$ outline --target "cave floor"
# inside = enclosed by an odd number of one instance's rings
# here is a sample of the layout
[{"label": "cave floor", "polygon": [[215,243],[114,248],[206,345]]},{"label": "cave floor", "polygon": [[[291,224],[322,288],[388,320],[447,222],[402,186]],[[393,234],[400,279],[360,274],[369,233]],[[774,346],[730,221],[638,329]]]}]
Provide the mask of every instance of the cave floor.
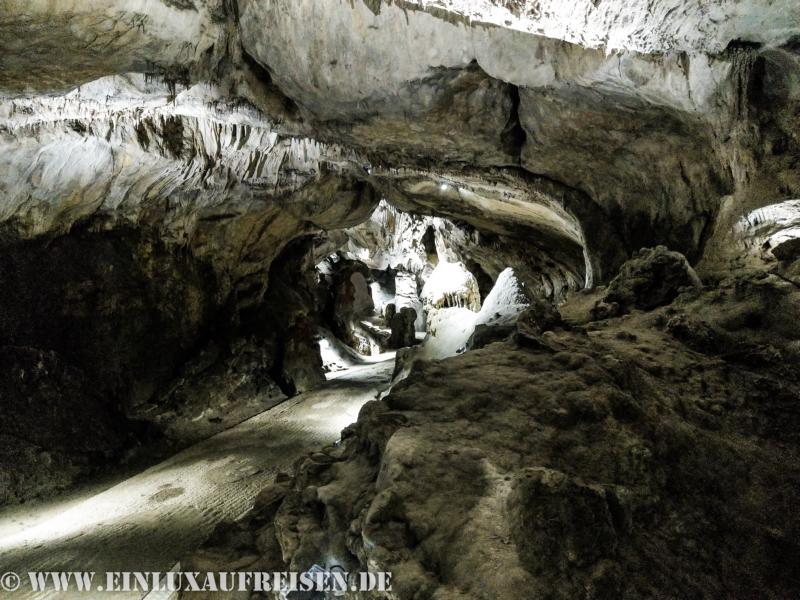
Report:
[{"label": "cave floor", "polygon": [[[63,498],[27,507],[9,508],[0,513],[0,572],[19,572],[25,582],[27,571],[96,571],[95,585],[102,585],[107,571],[168,571],[186,553],[201,545],[219,521],[236,519],[250,509],[256,495],[282,471],[288,471],[295,459],[338,440],[342,428],[356,420],[360,407],[388,386],[395,363],[391,360],[353,366],[332,376],[323,387],[291,399],[228,430],[184,450],[161,463],[101,491],[95,485]],[[69,598],[64,592],[34,593],[23,585],[14,598]],[[113,593],[113,598],[140,598],[142,594]],[[87,598],[87,593],[74,592],[75,597]]]}]

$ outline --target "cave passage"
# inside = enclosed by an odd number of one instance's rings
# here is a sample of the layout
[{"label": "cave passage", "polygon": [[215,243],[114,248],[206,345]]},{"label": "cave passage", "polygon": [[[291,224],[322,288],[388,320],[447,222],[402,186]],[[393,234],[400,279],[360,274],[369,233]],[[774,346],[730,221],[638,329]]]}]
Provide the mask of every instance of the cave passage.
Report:
[{"label": "cave passage", "polygon": [[[5,351],[30,391],[41,385],[42,369],[49,369],[67,385],[84,393],[91,380],[105,386],[110,371],[120,375],[106,391],[126,400],[122,406],[104,407],[98,395],[94,405],[61,407],[74,429],[93,427],[92,436],[81,436],[95,464],[82,462],[84,449],[67,436],[53,447],[50,436],[61,429],[54,420],[41,432],[42,418],[25,414],[24,401],[17,390],[18,424],[40,432],[34,443],[45,449],[13,466],[18,477],[6,494],[33,501],[0,512],[0,554],[10,569],[55,572],[79,565],[89,571],[167,571],[203,543],[218,524],[246,515],[259,492],[304,456],[336,441],[366,402],[380,398],[419,361],[440,360],[488,343],[481,331],[490,331],[491,340],[504,338],[536,296],[556,303],[581,280],[580,262],[571,271],[540,267],[545,259],[521,260],[513,244],[485,243],[480,233],[466,223],[399,210],[382,198],[365,220],[350,227],[300,236],[288,243],[272,261],[262,301],[251,302],[249,290],[237,295],[243,304],[233,322],[227,308],[204,297],[218,285],[212,271],[155,239],[132,230],[108,234],[89,226],[45,244],[22,242],[4,258],[3,276],[39,303],[8,302],[3,310],[6,325],[38,345],[59,344],[60,352]],[[89,345],[76,332],[99,337],[108,325],[115,325],[117,338],[160,349],[155,355],[117,356],[118,364],[100,359],[101,348]],[[184,315],[177,328],[197,327],[197,346],[184,348],[165,309]],[[46,324],[49,313],[68,295],[78,308],[59,324]],[[47,479],[60,466],[54,461],[71,461],[76,473],[71,484]],[[126,294],[120,305],[109,306],[103,294]],[[132,359],[147,379],[130,380]],[[200,301],[193,315],[179,304]],[[162,361],[175,353],[176,372]],[[92,443],[109,443],[103,455]],[[20,597],[38,597],[30,587]],[[48,255],[48,270],[37,266]],[[80,370],[68,356],[81,358]]]},{"label": "cave passage", "polygon": [[484,241],[484,237],[468,225],[437,216],[425,216],[399,210],[382,200],[368,219],[355,227],[331,232],[313,242],[316,256],[340,246],[316,265],[317,293],[328,300],[321,312],[328,328],[322,328],[320,341],[325,369],[329,372],[347,365],[347,355],[355,351],[357,356],[380,356],[383,352],[406,348],[403,359],[409,366],[416,359],[440,359],[462,353],[472,346],[475,329],[495,328],[499,331],[507,330],[536,297],[558,304],[569,290],[580,289],[581,263],[559,270],[544,254],[534,255],[533,260],[518,253],[516,239]]},{"label": "cave passage", "polygon": [[[339,373],[315,391],[302,394],[213,437],[192,446],[151,467],[101,491],[91,486],[60,499],[4,510],[0,527],[0,552],[5,567],[16,572],[39,571],[72,571],[75,564],[99,573],[127,571],[166,572],[207,538],[219,522],[238,518],[252,507],[254,497],[281,472],[286,472],[297,459],[338,440],[342,429],[356,419],[360,408],[389,385],[393,364],[389,357],[381,362],[355,366]],[[38,598],[28,585],[16,594],[20,598]],[[85,592],[61,593],[58,598],[85,598]],[[142,592],[114,593],[120,598],[142,598]]]},{"label": "cave passage", "polygon": [[339,590],[344,600],[584,600],[800,598],[800,33],[799,0],[141,0],[0,1],[0,598],[330,600],[325,590],[259,590],[251,578],[238,590],[77,590],[35,589],[28,573],[88,572],[285,573],[308,577],[391,575],[392,590]]}]

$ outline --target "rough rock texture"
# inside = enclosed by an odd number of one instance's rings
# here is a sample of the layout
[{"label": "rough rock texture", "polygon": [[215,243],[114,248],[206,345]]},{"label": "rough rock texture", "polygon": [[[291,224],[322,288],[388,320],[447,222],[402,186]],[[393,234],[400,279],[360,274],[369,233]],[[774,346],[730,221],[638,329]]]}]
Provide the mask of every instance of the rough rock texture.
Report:
[{"label": "rough rock texture", "polygon": [[14,503],[58,489],[64,489],[80,474],[94,471],[109,460],[119,459],[130,439],[117,408],[109,405],[101,389],[97,388],[85,372],[74,366],[56,352],[21,346],[3,346],[0,350],[0,421],[4,425],[0,437],[0,504]]},{"label": "rough rock texture", "polygon": [[538,299],[533,299],[530,306],[520,313],[515,324],[516,331],[524,336],[534,336],[565,325],[558,310],[551,304]]},{"label": "rough rock texture", "polygon": [[[13,92],[31,90],[64,91],[109,74],[143,70],[179,80],[188,78],[192,70],[209,66],[220,59],[222,48],[214,48],[220,41],[224,47],[225,28],[223,24],[231,4],[223,0],[189,0],[147,1],[134,6],[116,0],[96,2],[69,1],[55,5],[45,2],[28,2],[24,0],[9,0],[3,3],[0,15],[0,38],[2,42],[2,87]],[[57,62],[47,59],[57,55]]]},{"label": "rough rock texture", "polygon": [[91,385],[100,392],[114,396],[131,405],[145,401],[189,355],[208,332],[208,321],[221,310],[224,299],[220,284],[207,264],[175,251],[153,234],[135,229],[119,229],[108,232],[86,227],[55,239],[25,241],[7,246],[0,259],[0,276],[5,293],[0,294],[0,336],[9,345],[48,349],[59,353],[85,372]]},{"label": "rough rock texture", "polygon": [[[78,405],[80,423],[95,412],[99,421],[114,420],[121,434],[109,450],[106,441],[87,437],[80,466],[53,477],[53,487],[89,471],[91,453],[113,460],[124,450],[151,443],[153,436],[178,447],[223,429],[274,404],[287,394],[324,381],[316,340],[316,324],[290,314],[304,311],[298,306],[273,319],[274,327],[253,337],[249,317],[271,301],[280,312],[294,303],[297,263],[266,300],[271,266],[291,240],[325,227],[350,227],[369,215],[377,201],[368,185],[335,172],[341,155],[320,161],[320,145],[309,139],[280,139],[252,106],[220,97],[214,86],[200,85],[184,91],[158,78],[132,75],[101,79],[63,96],[4,99],[0,104],[1,190],[0,239],[4,250],[0,272],[0,335],[3,345],[54,353],[84,381],[80,386],[104,395],[101,409],[90,400]],[[57,396],[43,395],[26,408],[32,421],[37,406],[60,413]],[[9,498],[22,498],[48,489],[46,485],[9,491]],[[62,452],[55,430],[51,445],[39,439],[43,452]],[[17,461],[21,474],[27,471],[36,460]],[[53,387],[61,385],[53,370]]]},{"label": "rough rock texture", "polygon": [[[669,588],[682,597],[794,593],[797,528],[790,509],[796,488],[794,421],[794,298],[800,279],[796,240],[800,238],[800,8],[795,0],[437,0],[59,0],[4,0],[0,5],[0,352],[5,362],[2,409],[22,411],[0,426],[4,498],[13,501],[58,485],[158,435],[178,441],[213,432],[287,395],[318,385],[324,378],[317,342],[322,306],[313,272],[320,251],[367,239],[395,269],[396,242],[419,242],[395,280],[395,305],[417,309],[417,326],[439,334],[435,359],[462,352],[476,325],[505,326],[515,339],[437,364],[422,361],[390,399],[369,407],[339,456],[301,471],[275,522],[276,541],[294,567],[324,555],[322,545],[342,561],[390,567],[400,574],[400,596],[501,597],[528,587],[537,595],[641,598]],[[537,308],[511,330],[508,321],[528,304],[511,298],[497,317],[455,307],[426,316],[419,305],[420,272],[460,261],[473,276],[469,301],[489,299],[509,267],[526,295],[558,303],[575,289],[608,283],[635,250],[660,243],[684,255],[688,261],[659,250],[637,258],[607,290],[595,315],[610,321],[561,331],[554,315]],[[60,416],[73,408],[77,424],[97,415],[97,431],[78,441]],[[587,318],[598,294],[572,297]],[[696,289],[688,263],[696,266],[711,289]],[[40,411],[53,438],[33,432]],[[745,273],[767,265],[771,273],[758,280]],[[745,278],[728,281],[733,267]]]},{"label": "rough rock texture", "polygon": [[788,263],[793,259],[792,250],[800,230],[800,200],[788,200],[754,210],[740,219],[728,234],[728,242],[739,251],[733,262],[738,268],[750,264],[759,264],[768,263],[777,258]]},{"label": "rough rock texture", "polygon": [[456,306],[431,310],[429,317],[428,333],[418,349],[398,355],[396,373],[406,373],[411,364],[417,360],[438,360],[461,353],[469,349],[482,346],[487,343],[508,337],[514,330],[518,318],[530,305],[539,306],[546,312],[555,310],[550,299],[536,299],[524,282],[520,280],[515,270],[509,267],[499,274],[496,281],[478,311],[463,307]]},{"label": "rough rock texture", "polygon": [[[285,187],[297,171],[308,176],[313,162],[339,165],[335,175],[370,183],[396,205],[448,216],[489,234],[528,240],[573,275],[582,263],[586,281],[606,281],[630,252],[646,244],[665,243],[696,261],[728,228],[718,226],[722,215],[729,224],[750,211],[800,194],[793,162],[797,154],[798,9],[790,0],[696,3],[673,0],[655,5],[643,1],[581,2],[567,9],[556,2],[345,2],[228,0],[146,1],[134,8],[113,0],[50,6],[49,2],[5,2],[0,13],[3,47],[3,130],[11,150],[3,153],[17,197],[36,197],[50,186],[57,214],[93,212],[106,182],[97,172],[121,170],[103,202],[117,208],[169,190],[192,198],[197,187],[224,191],[237,212],[283,172]],[[150,92],[138,84],[120,94],[105,76],[132,73],[148,82]],[[79,138],[89,139],[82,155],[96,157],[83,167],[68,159]],[[205,89],[188,114],[183,96],[197,85]],[[29,227],[26,209],[13,200],[6,218],[19,218]],[[185,164],[159,165],[153,154],[181,155]],[[90,104],[77,110],[75,101],[85,89]],[[131,158],[109,161],[109,146]],[[65,225],[38,221],[39,233]],[[292,166],[275,155],[290,146]],[[82,173],[67,184],[54,174]],[[83,86],[63,98],[48,97],[79,85]],[[146,146],[145,156],[135,156],[132,144]],[[242,118],[235,113],[247,106],[258,107]],[[47,167],[31,178],[30,164]]]},{"label": "rough rock texture", "polygon": [[391,334],[388,344],[389,348],[396,349],[413,346],[416,342],[415,322],[418,316],[412,307],[402,307],[399,311],[393,314],[389,322]]},{"label": "rough rock texture", "polygon": [[[128,420],[145,407],[212,333],[209,322],[223,312],[224,292],[210,265],[171,248],[150,231],[128,228],[105,231],[96,224],[87,224],[66,235],[47,240],[35,239],[7,244],[0,258],[0,337],[11,358],[24,361],[20,367],[5,371],[9,387],[2,397],[4,443],[0,470],[14,474],[3,492],[4,500],[22,500],[66,485],[76,478],[122,458],[125,451],[151,440],[156,432],[145,420],[139,423]],[[39,476],[43,469],[49,477]]]},{"label": "rough rock texture", "polygon": [[152,425],[170,443],[178,447],[205,439],[218,432],[231,427],[282,402],[287,397],[276,381],[274,370],[278,356],[273,344],[253,335],[250,339],[238,338],[222,349],[213,341],[184,366],[165,392],[159,394],[149,402],[128,411],[129,417]]},{"label": "rough rock texture", "polygon": [[0,280],[6,293],[0,295],[0,336],[8,364],[2,401],[4,443],[0,468],[7,480],[2,501],[21,500],[51,491],[118,460],[143,445],[180,447],[216,433],[262,411],[286,398],[278,383],[290,394],[323,381],[316,331],[313,296],[309,295],[305,310],[295,271],[301,269],[291,261],[287,280],[282,280],[279,267],[267,301],[280,315],[255,327],[211,264],[163,242],[154,232],[132,228],[102,229],[102,223],[90,222],[63,236],[14,242],[6,247],[0,259]]},{"label": "rough rock texture", "polygon": [[441,261],[430,274],[421,292],[420,296],[427,310],[455,307],[463,307],[475,311],[480,310],[480,293],[477,281],[474,275],[468,271],[463,263],[452,263]]},{"label": "rough rock texture", "polygon": [[[224,179],[244,198],[274,177],[253,172],[289,166],[254,152],[246,141],[244,155],[230,171],[219,172],[246,127],[228,128],[243,100],[260,110],[239,121],[282,146],[311,145],[325,163],[338,163],[348,175],[377,187],[392,203],[449,216],[489,234],[528,240],[574,273],[578,265],[573,256],[586,248],[586,280],[606,281],[629,252],[646,243],[665,242],[696,260],[710,240],[727,194],[736,198],[733,219],[752,208],[785,198],[798,190],[791,164],[796,151],[796,76],[800,68],[792,36],[799,34],[796,9],[786,3],[671,7],[587,3],[575,9],[586,21],[569,20],[558,6],[476,7],[454,2],[438,8],[415,3],[311,2],[195,2],[179,6],[150,0],[135,14],[111,2],[59,7],[36,53],[16,53],[27,26],[38,23],[47,9],[38,1],[27,7],[9,6],[4,20],[11,59],[5,90],[18,90],[17,79],[28,72],[30,89],[57,90],[59,78],[31,68],[37,63],[84,82],[106,73],[145,72],[155,94],[119,96],[108,84],[86,86],[94,110],[74,110],[74,99],[13,98],[2,109],[15,149],[9,162],[20,187],[47,187],[48,176],[32,182],[21,167],[34,161],[20,146],[36,147],[28,127],[47,128],[53,144],[40,160],[59,163],[78,133],[109,132],[112,147],[121,145],[116,131],[131,131],[123,138],[143,143],[155,136],[157,146],[181,155],[180,129],[205,140],[187,169],[172,171],[170,188],[191,191],[199,182],[213,189]],[[66,51],[67,57],[96,67],[96,77],[47,60],[48,51],[61,44],[59,18],[70,24],[68,38],[102,44],[117,36],[116,24],[138,18],[101,61],[91,43]],[[187,122],[184,88],[201,81],[209,83]],[[139,195],[123,176],[110,196],[114,206]],[[127,162],[141,175],[163,176],[164,168],[140,158]],[[187,34],[194,43],[185,43],[185,73],[174,74],[175,51]],[[90,211],[97,204],[88,200],[71,212]],[[102,158],[104,144],[96,139],[92,153]],[[85,179],[74,183],[74,189],[92,188]],[[186,23],[179,36],[171,33],[176,23]],[[209,144],[208,135],[222,134],[218,143]],[[128,110],[127,123],[120,121],[120,108]],[[220,102],[234,108],[218,114]],[[105,17],[92,22],[91,10]],[[430,51],[420,52],[420,39]]]},{"label": "rough rock texture", "polygon": [[[431,97],[451,102],[448,86],[431,83],[431,73],[444,68],[469,69],[473,61],[491,77],[514,84],[519,92],[510,121],[517,120],[518,164],[531,173],[545,176],[578,196],[574,214],[599,206],[606,228],[610,217],[629,250],[654,241],[666,243],[696,258],[705,243],[722,196],[750,188],[753,167],[765,158],[759,145],[771,136],[762,116],[792,113],[783,101],[780,105],[758,102],[772,82],[790,81],[798,66],[790,40],[799,23],[796,8],[748,4],[739,11],[727,6],[650,9],[605,2],[600,10],[586,2],[586,20],[565,16],[560,8],[536,10],[536,20],[564,19],[560,31],[538,26],[543,38],[514,30],[515,19],[509,19],[510,28],[475,23],[456,9],[423,8],[415,3],[382,3],[379,10],[361,3],[276,2],[266,8],[252,0],[242,6],[241,34],[251,56],[270,68],[276,83],[315,119],[326,123],[357,120],[362,142],[392,163],[404,160],[381,144],[393,143],[391,130],[378,140],[389,116],[411,128],[430,112]],[[453,143],[471,144],[477,133],[473,121],[454,110],[458,125],[439,119],[449,130],[458,129],[462,133]],[[425,154],[439,161],[455,162],[448,145],[433,135]],[[502,166],[492,154],[496,147],[482,142],[470,164]],[[618,52],[607,52],[561,41],[586,40],[589,29]],[[277,28],[278,36],[260,36],[266,22]],[[760,14],[758,35],[748,14]],[[589,239],[601,232],[583,223]],[[785,195],[773,183],[768,196]],[[769,79],[761,76],[759,64],[774,74]],[[699,42],[698,31],[708,32],[712,39]],[[785,167],[769,164],[767,171],[786,171]],[[761,53],[759,43],[763,40],[772,46]],[[420,43],[431,49],[419,53]]]},{"label": "rough rock texture", "polygon": [[[463,263],[475,279],[483,299],[487,296],[501,272],[513,263],[518,274],[537,295],[560,299],[568,290],[581,288],[586,280],[586,264],[581,248],[563,244],[550,247],[552,251],[531,252],[530,243],[536,244],[536,236],[529,228],[509,225],[505,228],[487,224],[484,219],[481,230],[463,221],[400,210],[382,200],[368,220],[346,231],[347,237],[346,244],[340,248],[353,258],[366,261],[371,268],[404,270],[427,279],[440,262]],[[441,212],[444,206],[440,203],[437,208]],[[407,208],[415,208],[413,204],[407,204]],[[499,198],[504,195],[497,190]]]},{"label": "rough rock texture", "polygon": [[[19,473],[9,483],[3,500],[23,499],[63,485],[127,454],[129,450],[157,441],[159,446],[180,447],[220,431],[270,407],[290,395],[325,381],[315,333],[321,320],[314,293],[315,281],[305,281],[296,274],[310,271],[310,239],[289,246],[262,278],[273,283],[264,295],[261,281],[256,289],[233,291],[231,281],[209,259],[175,247],[152,230],[130,227],[105,228],[105,221],[93,219],[65,234],[48,239],[17,240],[7,245],[0,261],[0,279],[7,294],[0,294],[0,335],[6,348],[48,356],[55,366],[34,368],[39,384],[26,392],[17,389],[4,400],[4,411],[16,411],[16,416],[4,419],[4,434],[24,440],[29,453],[12,441],[5,445],[1,469]],[[96,420],[97,432],[65,445],[62,433]],[[49,486],[35,474],[52,463]],[[37,421],[42,412],[62,416],[46,424]],[[8,372],[11,382],[29,369]],[[63,418],[71,410],[72,420]]]},{"label": "rough rock texture", "polygon": [[362,325],[364,320],[374,316],[376,307],[368,279],[372,278],[369,268],[363,262],[347,259],[338,255],[330,255],[322,265],[324,271],[320,288],[325,290],[325,319],[330,325],[331,331],[342,341],[362,355],[371,355],[372,344],[376,344],[380,341]]},{"label": "rough rock texture", "polygon": [[697,275],[687,261],[685,257],[662,246],[651,249],[642,249],[634,258],[623,265],[619,273],[610,283],[602,298],[593,309],[593,317],[600,318],[624,314],[635,308],[649,310],[670,303],[684,287],[698,287],[702,285]]},{"label": "rough rock texture", "polygon": [[0,133],[3,169],[8,175],[1,184],[5,199],[1,209],[4,239],[25,239],[63,234],[84,220],[101,221],[104,228],[139,227],[154,230],[165,244],[176,246],[210,262],[221,280],[254,303],[260,299],[268,282],[262,275],[283,247],[293,238],[325,228],[347,227],[363,221],[377,203],[368,185],[338,171],[346,166],[349,153],[308,139],[282,138],[262,114],[241,100],[224,98],[214,86],[196,85],[168,103],[168,88],[138,75],[102,79],[56,99],[8,99],[0,109],[4,118]]},{"label": "rough rock texture", "polygon": [[795,564],[800,557],[798,504],[798,412],[795,406],[800,384],[792,364],[797,360],[799,289],[772,274],[748,272],[733,276],[713,289],[686,291],[667,307],[592,323],[584,302],[564,307],[575,328],[538,334],[539,345],[500,343],[440,362],[419,362],[387,398],[365,405],[356,424],[344,431],[342,445],[306,459],[292,481],[264,493],[267,498],[238,528],[256,533],[259,562],[302,570],[315,563],[393,571],[393,598],[519,598],[520,590],[535,598],[707,598],[794,597],[800,590]]},{"label": "rough rock texture", "polygon": [[286,392],[292,394],[308,390],[325,381],[324,372],[317,339],[317,329],[322,319],[315,288],[317,283],[312,267],[314,239],[309,236],[292,241],[272,265],[269,274],[271,282],[263,302],[257,309],[250,311],[243,316],[243,329],[253,329],[261,338],[263,344],[265,339],[276,345],[275,362],[272,373]]}]

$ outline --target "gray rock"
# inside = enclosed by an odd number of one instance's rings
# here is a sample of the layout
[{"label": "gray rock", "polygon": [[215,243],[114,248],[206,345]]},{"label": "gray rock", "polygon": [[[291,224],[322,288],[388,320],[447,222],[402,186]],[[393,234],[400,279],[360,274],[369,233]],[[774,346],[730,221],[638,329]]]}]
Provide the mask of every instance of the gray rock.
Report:
[{"label": "gray rock", "polygon": [[403,307],[401,310],[393,315],[390,322],[391,334],[388,344],[389,348],[396,349],[416,345],[416,338],[415,323],[417,319],[417,313],[412,307]]},{"label": "gray rock", "polygon": [[504,340],[513,334],[516,329],[514,325],[494,325],[478,324],[467,342],[466,347],[469,350],[479,349],[495,342]]},{"label": "gray rock", "polygon": [[662,246],[650,249],[642,249],[630,260],[623,264],[618,275],[610,282],[603,297],[596,305],[593,311],[593,319],[603,319],[624,314],[633,309],[648,310],[670,303],[680,292],[683,288],[690,287],[698,290],[702,285],[699,278],[683,255],[673,252]]},{"label": "gray rock", "polygon": [[[794,596],[799,588],[790,572],[775,569],[775,550],[779,548],[794,560],[799,555],[788,534],[800,527],[797,512],[800,468],[793,459],[800,427],[796,413],[780,409],[800,393],[797,370],[764,360],[731,369],[725,360],[706,360],[662,327],[652,313],[615,318],[591,334],[561,328],[536,334],[553,347],[546,353],[503,342],[442,361],[419,361],[385,399],[367,404],[345,435],[337,463],[305,460],[275,518],[284,533],[279,541],[287,565],[312,562],[332,553],[354,557],[359,566],[391,570],[397,598],[444,596],[456,590],[467,597],[518,598],[522,588],[526,597],[615,599],[644,597],[666,588],[678,597],[716,597],[728,588],[750,595]],[[754,295],[767,299],[785,316],[800,292],[774,278],[750,278],[697,294],[661,310],[677,313],[687,307],[705,319],[738,334],[730,338],[730,353],[770,337],[781,353],[792,349],[793,340],[754,326],[750,304]]]}]

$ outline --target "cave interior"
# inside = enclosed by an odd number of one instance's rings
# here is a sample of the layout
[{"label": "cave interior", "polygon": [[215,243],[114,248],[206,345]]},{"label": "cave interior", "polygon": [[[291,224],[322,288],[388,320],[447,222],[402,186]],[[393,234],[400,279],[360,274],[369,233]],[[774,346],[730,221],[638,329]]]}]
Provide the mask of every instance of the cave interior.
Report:
[{"label": "cave interior", "polygon": [[[169,0],[62,2],[6,0],[0,11],[0,574],[40,571],[391,572],[392,590],[344,590],[335,596],[362,600],[797,598],[800,592],[800,6],[795,0],[575,0]],[[242,589],[177,590],[169,598],[330,598],[331,592],[264,589],[251,577]],[[21,598],[49,597],[23,576],[19,589],[3,575],[1,589]],[[150,598],[143,586],[124,597]]]}]

